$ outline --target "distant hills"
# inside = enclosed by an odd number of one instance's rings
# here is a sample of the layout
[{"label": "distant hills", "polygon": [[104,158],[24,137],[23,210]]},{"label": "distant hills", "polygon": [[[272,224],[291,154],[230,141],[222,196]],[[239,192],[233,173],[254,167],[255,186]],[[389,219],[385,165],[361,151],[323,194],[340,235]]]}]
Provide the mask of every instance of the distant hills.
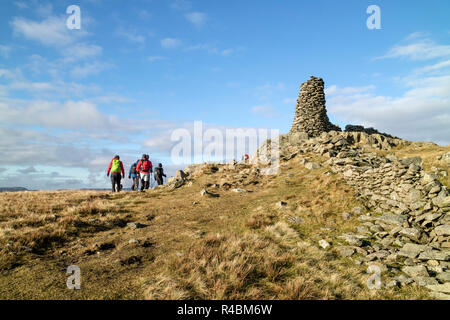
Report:
[{"label": "distant hills", "polygon": [[26,188],[22,187],[0,187],[0,192],[14,192],[27,191],[31,191]]}]

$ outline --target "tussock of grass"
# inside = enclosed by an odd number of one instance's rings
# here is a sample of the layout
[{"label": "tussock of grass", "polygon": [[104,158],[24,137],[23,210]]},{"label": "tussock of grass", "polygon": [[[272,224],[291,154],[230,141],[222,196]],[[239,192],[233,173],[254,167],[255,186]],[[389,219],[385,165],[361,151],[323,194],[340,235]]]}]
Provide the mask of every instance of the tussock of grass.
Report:
[{"label": "tussock of grass", "polygon": [[[207,238],[189,249],[187,254],[168,263],[167,276],[163,279],[170,279],[173,286],[184,294],[176,294],[184,298],[195,299],[254,299],[264,297],[268,298],[269,288],[265,285],[265,281],[276,281],[286,277],[287,268],[295,261],[295,256],[287,252],[272,242],[256,234],[245,234],[241,237],[233,236],[214,236]],[[165,285],[166,281],[158,281],[146,290],[146,298],[170,299],[175,297],[171,293],[162,291],[161,285]]]},{"label": "tussock of grass", "polygon": [[63,214],[72,215],[88,216],[92,215],[101,214],[113,213],[119,211],[119,206],[115,203],[109,202],[106,200],[95,199],[97,200],[85,201],[77,205],[68,207]]},{"label": "tussock of grass", "polygon": [[260,207],[261,208],[258,208],[251,214],[246,223],[246,226],[252,229],[257,229],[271,225],[276,217],[277,216],[273,213]]}]

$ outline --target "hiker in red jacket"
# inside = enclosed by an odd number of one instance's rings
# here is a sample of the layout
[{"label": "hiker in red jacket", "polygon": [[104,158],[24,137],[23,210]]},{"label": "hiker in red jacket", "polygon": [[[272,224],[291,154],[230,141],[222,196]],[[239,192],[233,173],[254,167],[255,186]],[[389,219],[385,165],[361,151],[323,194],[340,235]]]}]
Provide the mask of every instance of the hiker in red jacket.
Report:
[{"label": "hiker in red jacket", "polygon": [[112,192],[116,192],[114,191],[120,192],[121,188],[121,177],[125,178],[125,173],[122,161],[120,161],[120,157],[116,154],[115,156],[111,161],[108,167],[107,172],[107,176],[111,174]]},{"label": "hiker in red jacket", "polygon": [[141,181],[141,190],[139,191],[143,192],[145,187],[145,189],[149,189],[150,181],[150,174],[153,170],[152,169],[152,164],[150,160],[149,161],[149,156],[143,153],[142,158],[142,159],[138,162],[136,170],[139,173]]}]

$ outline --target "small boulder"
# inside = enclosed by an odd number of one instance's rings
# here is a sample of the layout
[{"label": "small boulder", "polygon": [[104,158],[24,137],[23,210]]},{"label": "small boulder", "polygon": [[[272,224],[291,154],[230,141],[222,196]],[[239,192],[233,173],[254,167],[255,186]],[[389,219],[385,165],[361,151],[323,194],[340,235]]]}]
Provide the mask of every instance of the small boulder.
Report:
[{"label": "small boulder", "polygon": [[348,257],[352,256],[355,252],[355,249],[353,247],[347,246],[339,246],[341,247],[337,247],[337,251],[338,250],[341,257]]},{"label": "small boulder", "polygon": [[399,234],[408,238],[412,240],[417,241],[419,240],[421,234],[420,230],[413,228],[402,228],[404,229],[400,230]]},{"label": "small boulder", "polygon": [[348,220],[352,218],[353,216],[353,214],[348,212],[343,212],[341,215],[344,220]]},{"label": "small boulder", "polygon": [[328,249],[326,248],[330,247],[330,245],[326,240],[322,239],[318,242],[320,244],[318,245],[324,249]]},{"label": "small boulder", "polygon": [[212,193],[206,190],[207,189],[202,189],[200,193],[202,195],[200,196],[213,197],[219,197],[219,195],[217,194]]},{"label": "small boulder", "polygon": [[287,202],[283,201],[280,201],[275,204],[277,206],[275,207],[282,208],[283,208],[287,206]]},{"label": "small boulder", "polygon": [[427,270],[425,266],[421,265],[416,265],[414,266],[406,266],[402,268],[402,271],[406,274],[411,277],[428,277],[429,275]]},{"label": "small boulder", "polygon": [[426,246],[425,245],[421,245],[410,243],[406,243],[398,253],[399,256],[404,256],[410,258],[415,258],[422,252],[426,249]]},{"label": "small boulder", "polygon": [[127,226],[132,229],[137,229],[146,227],[147,226],[138,222],[129,222],[131,223],[127,223]]},{"label": "small boulder", "polygon": [[321,168],[321,165],[319,163],[315,162],[309,162],[305,164],[305,168],[309,170],[317,169]]}]

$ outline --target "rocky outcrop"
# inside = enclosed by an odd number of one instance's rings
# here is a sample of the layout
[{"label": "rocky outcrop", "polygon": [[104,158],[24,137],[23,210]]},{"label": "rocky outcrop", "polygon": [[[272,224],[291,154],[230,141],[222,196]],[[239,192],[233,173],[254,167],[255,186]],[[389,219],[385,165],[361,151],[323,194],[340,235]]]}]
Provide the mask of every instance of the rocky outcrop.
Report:
[{"label": "rocky outcrop", "polygon": [[379,134],[387,137],[394,138],[396,138],[395,137],[389,134],[379,132],[379,131],[371,127],[367,128],[361,125],[346,125],[345,130],[347,132],[364,132],[368,134]]},{"label": "rocky outcrop", "polygon": [[342,131],[339,127],[331,123],[328,118],[325,103],[324,83],[323,79],[311,76],[311,79],[301,84],[300,91],[297,101],[295,116],[290,132],[293,133],[300,132],[305,133],[312,137],[319,136],[322,132],[337,131]]}]

